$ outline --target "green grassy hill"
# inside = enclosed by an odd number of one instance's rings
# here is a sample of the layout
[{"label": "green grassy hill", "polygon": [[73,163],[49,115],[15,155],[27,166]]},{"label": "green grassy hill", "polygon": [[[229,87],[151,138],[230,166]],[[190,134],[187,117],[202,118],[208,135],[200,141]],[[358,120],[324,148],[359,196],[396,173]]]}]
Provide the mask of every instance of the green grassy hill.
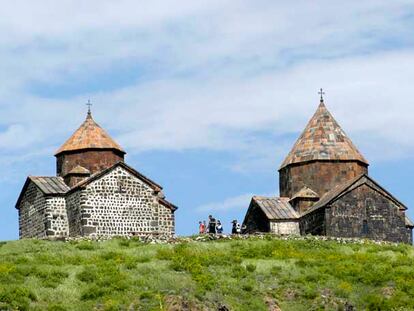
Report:
[{"label": "green grassy hill", "polygon": [[135,240],[116,239],[102,242],[66,242],[30,240],[2,242],[0,248],[0,310],[249,310],[327,310],[350,310],[352,305],[356,310],[414,310],[414,247],[406,245],[379,245],[370,242],[358,243],[348,243],[332,241],[321,241],[315,238],[291,239],[285,240],[271,237],[242,240],[221,240],[206,242],[182,242],[175,244],[144,244]]}]

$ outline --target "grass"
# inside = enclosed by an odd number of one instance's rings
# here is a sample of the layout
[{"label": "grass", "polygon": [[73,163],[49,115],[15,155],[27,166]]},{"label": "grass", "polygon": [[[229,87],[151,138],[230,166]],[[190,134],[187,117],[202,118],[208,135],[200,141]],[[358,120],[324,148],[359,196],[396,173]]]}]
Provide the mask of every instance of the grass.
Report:
[{"label": "grass", "polygon": [[224,305],[230,310],[269,310],[271,305],[278,305],[283,310],[345,310],[346,305],[352,305],[358,310],[414,310],[414,248],[408,245],[344,244],[332,241],[306,240],[284,240],[270,237],[263,240],[255,238],[241,240],[180,243],[173,245],[160,245],[144,244],[135,240],[115,239],[103,242],[58,242],[34,240],[14,241],[0,244],[0,310],[217,310],[220,305]]}]

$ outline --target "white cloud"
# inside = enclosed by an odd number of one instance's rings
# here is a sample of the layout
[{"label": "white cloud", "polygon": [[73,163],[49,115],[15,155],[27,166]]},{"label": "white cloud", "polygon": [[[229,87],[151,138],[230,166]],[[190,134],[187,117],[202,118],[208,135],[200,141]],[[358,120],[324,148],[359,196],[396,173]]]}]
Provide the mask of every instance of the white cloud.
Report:
[{"label": "white cloud", "polygon": [[[98,122],[113,133],[128,151],[202,149],[231,151],[241,154],[233,170],[259,169],[262,161],[276,168],[292,143],[292,135],[297,135],[316,108],[318,87],[325,87],[328,106],[346,130],[369,159],[384,159],[397,158],[413,153],[414,143],[410,134],[414,129],[411,117],[414,111],[411,92],[414,75],[414,41],[410,32],[413,22],[407,14],[413,6],[412,1],[370,1],[341,3],[341,7],[331,1],[232,1],[99,1],[15,1],[11,4],[3,3],[0,15],[0,109],[0,146],[4,152],[20,150],[24,152],[57,148],[85,117],[78,112],[89,96],[95,104],[94,114]],[[128,68],[137,68],[136,78],[118,85],[92,87],[94,80],[110,74],[107,79],[116,81],[123,72],[115,74],[119,63]],[[40,95],[34,89],[70,88],[73,83],[74,90],[55,98]],[[83,82],[86,86],[75,89]]]},{"label": "white cloud", "polygon": [[238,196],[227,198],[224,201],[205,204],[198,207],[195,209],[199,212],[219,212],[217,211],[223,212],[235,210],[246,210],[250,203],[251,199],[253,196],[253,194],[243,194]]}]

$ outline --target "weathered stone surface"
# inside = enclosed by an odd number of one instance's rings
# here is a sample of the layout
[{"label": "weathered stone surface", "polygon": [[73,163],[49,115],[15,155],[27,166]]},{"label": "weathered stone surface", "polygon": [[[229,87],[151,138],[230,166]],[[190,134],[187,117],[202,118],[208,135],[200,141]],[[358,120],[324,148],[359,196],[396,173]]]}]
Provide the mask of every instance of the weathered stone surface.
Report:
[{"label": "weathered stone surface", "polygon": [[[273,198],[259,197],[255,196],[252,200],[243,222],[245,228],[244,233],[271,232],[271,233],[284,235],[291,234],[300,234],[298,216],[292,209],[287,201],[279,198]],[[280,205],[284,206],[280,213],[276,210],[280,209]]]},{"label": "weathered stone surface", "polygon": [[101,171],[110,167],[119,162],[124,161],[124,154],[118,151],[114,150],[97,149],[95,150],[84,150],[65,152],[57,155],[57,176],[65,176],[74,168],[79,165],[89,170],[93,174]]},{"label": "weathered stone surface", "polygon": [[[414,225],[405,214],[405,206],[368,176],[368,162],[345,134],[321,100],[319,107],[279,169],[279,192],[282,199],[287,199],[290,205],[298,215],[299,225],[301,234],[326,235],[336,237],[359,237],[377,240],[412,243],[412,230]],[[246,227],[245,232],[276,232],[281,233],[289,231],[294,232],[295,225],[291,222],[273,221],[270,214],[251,203],[247,212],[244,223]],[[280,214],[286,214],[286,208],[274,205],[274,211]]]},{"label": "weathered stone surface", "polygon": [[[94,234],[101,236],[123,236],[157,234],[174,234],[174,214],[172,210],[164,206],[158,202],[159,198],[152,188],[136,177],[121,167],[117,167],[106,175],[90,183],[86,187],[68,195],[67,202],[68,213],[71,225],[70,232],[71,236]],[[92,226],[96,231],[91,231]]]},{"label": "weathered stone surface", "polygon": [[162,187],[124,163],[124,152],[120,146],[94,121],[89,111],[86,120],[80,127],[56,153],[57,163],[57,177],[35,177],[31,176],[27,179],[16,205],[19,212],[19,229],[21,238],[42,237],[52,236],[56,238],[71,236],[72,237],[95,235],[100,236],[173,236],[175,224],[174,217],[175,206],[166,200],[162,192]]},{"label": "weathered stone surface", "polygon": [[375,240],[381,240],[410,243],[412,242],[411,230],[407,230],[405,223],[405,214],[393,201],[366,184],[363,184],[339,198],[332,204],[302,217],[301,222],[301,230],[303,234],[310,234],[327,235],[337,237],[354,237],[367,238]]},{"label": "weathered stone surface", "polygon": [[369,173],[366,165],[360,162],[352,161],[345,162],[325,161],[316,161],[314,162],[310,162],[292,165],[282,168],[279,172],[279,184],[280,196],[290,198],[304,187],[308,187],[313,190],[321,197],[327,192],[336,186],[346,181],[361,175]]}]

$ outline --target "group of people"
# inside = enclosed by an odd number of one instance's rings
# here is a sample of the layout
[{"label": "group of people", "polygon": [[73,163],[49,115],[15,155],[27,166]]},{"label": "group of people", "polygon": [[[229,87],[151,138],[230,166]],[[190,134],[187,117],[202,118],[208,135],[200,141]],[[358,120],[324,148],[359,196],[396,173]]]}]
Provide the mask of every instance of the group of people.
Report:
[{"label": "group of people", "polygon": [[[223,226],[220,220],[216,220],[212,215],[208,215],[208,223],[205,222],[207,221],[199,221],[199,234],[207,234],[205,233],[214,234],[223,234]],[[230,223],[232,223],[232,234],[241,234],[242,232],[242,227],[240,223],[236,220],[234,220]]]}]

